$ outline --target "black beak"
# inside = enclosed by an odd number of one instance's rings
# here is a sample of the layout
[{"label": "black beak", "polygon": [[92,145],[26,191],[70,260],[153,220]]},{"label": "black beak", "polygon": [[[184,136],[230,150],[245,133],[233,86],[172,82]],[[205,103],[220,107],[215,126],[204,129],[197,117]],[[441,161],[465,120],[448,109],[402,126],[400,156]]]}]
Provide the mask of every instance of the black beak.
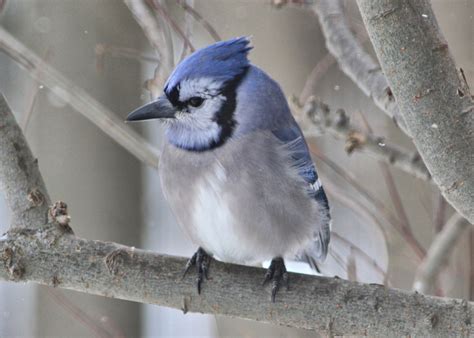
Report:
[{"label": "black beak", "polygon": [[149,103],[135,110],[128,115],[126,121],[139,121],[151,119],[162,118],[174,118],[176,113],[175,109],[165,95],[162,95],[155,101]]}]

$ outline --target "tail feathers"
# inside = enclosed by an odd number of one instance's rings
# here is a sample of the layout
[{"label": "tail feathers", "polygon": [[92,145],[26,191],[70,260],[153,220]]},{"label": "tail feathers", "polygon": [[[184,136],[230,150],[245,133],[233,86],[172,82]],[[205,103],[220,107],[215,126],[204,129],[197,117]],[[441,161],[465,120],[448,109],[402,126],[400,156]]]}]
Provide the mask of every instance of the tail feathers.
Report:
[{"label": "tail feathers", "polygon": [[311,269],[318,273],[321,273],[321,271],[315,258],[307,254],[309,253],[305,252],[299,257],[298,256],[298,260],[308,263]]},{"label": "tail feathers", "polygon": [[321,273],[319,266],[320,263],[324,262],[327,256],[329,247],[331,226],[331,222],[329,221],[323,226],[321,228],[318,233],[315,234],[314,240],[311,245],[301,252],[297,257],[297,261],[302,261],[308,263],[313,270],[319,273]]}]

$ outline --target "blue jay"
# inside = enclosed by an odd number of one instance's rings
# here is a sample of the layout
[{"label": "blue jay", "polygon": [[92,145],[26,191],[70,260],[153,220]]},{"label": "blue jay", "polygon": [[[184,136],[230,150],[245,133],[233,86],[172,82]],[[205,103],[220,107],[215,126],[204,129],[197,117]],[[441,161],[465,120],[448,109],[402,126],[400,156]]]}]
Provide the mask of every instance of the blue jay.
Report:
[{"label": "blue jay", "polygon": [[160,118],[166,126],[164,148],[160,159],[159,174],[164,195],[183,230],[199,248],[186,265],[185,272],[192,266],[197,266],[197,289],[200,294],[203,279],[207,277],[211,255],[228,263],[255,264],[272,260],[264,278],[264,283],[272,282],[272,302],[281,285],[289,286],[284,259],[295,258],[309,263],[313,269],[317,269],[317,262],[324,260],[327,254],[330,237],[330,216],[328,202],[302,133],[291,113],[281,87],[263,71],[249,62],[247,55],[251,47],[248,38],[242,37],[216,43],[193,53],[178,65],[165,84],[164,95],[129,114],[127,121],[134,121]]}]

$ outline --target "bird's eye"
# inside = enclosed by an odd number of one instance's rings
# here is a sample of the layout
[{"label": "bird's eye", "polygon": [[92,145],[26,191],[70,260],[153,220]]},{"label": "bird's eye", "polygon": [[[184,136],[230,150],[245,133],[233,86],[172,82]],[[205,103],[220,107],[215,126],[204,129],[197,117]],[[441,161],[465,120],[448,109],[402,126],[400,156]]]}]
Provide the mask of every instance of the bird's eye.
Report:
[{"label": "bird's eye", "polygon": [[193,107],[197,107],[201,106],[204,101],[204,99],[200,97],[192,97],[188,100],[188,104]]}]

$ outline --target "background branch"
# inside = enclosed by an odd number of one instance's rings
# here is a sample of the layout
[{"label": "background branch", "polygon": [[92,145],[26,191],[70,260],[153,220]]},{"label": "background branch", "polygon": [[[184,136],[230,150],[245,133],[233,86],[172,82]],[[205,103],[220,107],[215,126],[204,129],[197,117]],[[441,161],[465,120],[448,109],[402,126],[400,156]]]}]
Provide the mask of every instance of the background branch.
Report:
[{"label": "background branch", "polygon": [[352,32],[348,21],[343,10],[344,8],[342,0],[321,0],[315,2],[311,7],[318,16],[322,31],[325,37],[326,46],[330,52],[336,59],[341,69],[362,91],[366,95],[372,98],[377,106],[395,121],[395,122],[405,133],[409,134],[404,120],[399,111],[397,104],[384,75],[378,63],[365,50],[362,45],[356,38]]},{"label": "background branch", "polygon": [[[362,151],[364,150],[378,159],[394,166],[394,167],[421,179],[430,180],[430,175],[422,160],[416,153],[410,154],[407,151],[393,145],[387,145],[383,137],[378,137],[363,131],[352,123],[344,110],[340,109],[335,111],[330,109],[326,104],[311,96],[300,110],[302,111],[298,115],[301,120],[304,133],[308,137],[320,136],[322,132],[328,132],[333,136],[346,140],[346,152],[350,154],[356,151]],[[306,117],[316,128],[309,126],[304,120]]]},{"label": "background branch", "polygon": [[456,212],[448,221],[441,232],[436,236],[427,252],[426,257],[419,266],[416,273],[413,288],[415,290],[422,293],[427,293],[431,292],[437,277],[442,268],[447,264],[452,251],[465,232],[471,228],[469,222]]},{"label": "background branch", "polygon": [[375,2],[366,0],[358,0],[359,8],[377,54],[413,140],[433,178],[448,202],[470,222],[474,222],[474,176],[472,171],[474,160],[474,103],[466,82],[458,72],[428,0],[412,0]]},{"label": "background branch", "polygon": [[161,93],[164,84],[168,76],[174,67],[174,54],[172,51],[172,46],[168,44],[170,42],[163,29],[159,26],[155,16],[151,13],[147,5],[144,0],[124,0],[124,2],[128,7],[132,13],[135,19],[142,29],[150,44],[154,49],[158,55],[161,63],[156,67],[154,77],[153,79],[148,81],[146,86],[154,99]]},{"label": "background branch", "polygon": [[54,94],[62,99],[83,115],[133,155],[143,162],[153,167],[157,167],[158,163],[158,156],[156,150],[142,137],[136,132],[124,124],[123,120],[96,100],[81,88],[75,85],[58,71],[45,62],[4,29],[0,26],[0,49],[15,60],[18,64],[27,70],[30,76],[39,81],[52,90]]}]

